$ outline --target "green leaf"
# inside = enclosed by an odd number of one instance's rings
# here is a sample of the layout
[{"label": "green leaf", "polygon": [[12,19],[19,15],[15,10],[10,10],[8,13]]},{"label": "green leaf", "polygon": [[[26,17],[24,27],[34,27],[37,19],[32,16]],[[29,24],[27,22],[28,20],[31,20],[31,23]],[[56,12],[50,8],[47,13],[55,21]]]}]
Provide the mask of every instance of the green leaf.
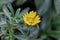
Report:
[{"label": "green leaf", "polygon": [[10,11],[12,16],[14,16],[14,10],[11,4],[9,4],[11,3],[7,4],[7,8],[8,7]]},{"label": "green leaf", "polygon": [[3,7],[3,11],[4,13],[7,17],[8,18],[10,19],[11,17],[10,13],[6,6],[4,5]]},{"label": "green leaf", "polygon": [[13,27],[12,29],[13,26],[8,22],[10,21],[5,22],[7,23],[7,27],[9,28],[9,35],[10,39],[8,40],[13,40],[13,29],[12,31]]},{"label": "green leaf", "polygon": [[54,0],[54,2],[57,14],[58,13],[60,13],[60,0]]},{"label": "green leaf", "polygon": [[21,16],[25,13],[29,11],[30,8],[28,7],[26,8],[20,12],[20,16]]},{"label": "green leaf", "polygon": [[57,14],[53,17],[52,22],[53,27],[57,30],[60,30],[60,13],[55,13]]},{"label": "green leaf", "polygon": [[19,40],[28,40],[28,37],[24,37],[24,35],[14,35],[14,37],[15,37]]},{"label": "green leaf", "polygon": [[4,12],[0,12],[0,15],[4,15]]},{"label": "green leaf", "polygon": [[51,2],[51,0],[45,0],[43,4],[37,11],[40,16],[43,16],[41,15],[45,14],[49,7]]},{"label": "green leaf", "polygon": [[15,0],[0,0],[0,9],[1,9],[3,5],[10,3],[11,3]]},{"label": "green leaf", "polygon": [[50,31],[49,30],[48,35],[60,35],[60,31]]},{"label": "green leaf", "polygon": [[17,6],[21,5],[27,1],[28,0],[17,0],[16,3],[16,5],[19,5]]},{"label": "green leaf", "polygon": [[38,10],[40,8],[44,1],[45,0],[34,0],[36,7]]},{"label": "green leaf", "polygon": [[49,10],[41,17],[43,17],[42,20],[41,25],[41,29],[48,31],[51,30],[51,20],[53,17],[54,12],[50,7]]},{"label": "green leaf", "polygon": [[18,8],[15,14],[15,17],[21,16],[18,14],[20,14],[20,10],[22,9]]}]

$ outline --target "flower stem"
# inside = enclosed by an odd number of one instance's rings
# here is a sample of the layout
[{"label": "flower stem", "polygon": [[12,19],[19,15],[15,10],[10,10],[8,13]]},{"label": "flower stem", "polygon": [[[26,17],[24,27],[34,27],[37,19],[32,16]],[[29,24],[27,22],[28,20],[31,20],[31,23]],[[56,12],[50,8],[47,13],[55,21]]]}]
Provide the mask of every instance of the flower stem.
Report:
[{"label": "flower stem", "polygon": [[7,25],[9,29],[9,40],[13,40],[13,28],[12,30],[13,25],[8,22],[10,21],[7,21]]},{"label": "flower stem", "polygon": [[12,40],[13,40],[13,35],[12,26],[9,31],[9,39]]}]

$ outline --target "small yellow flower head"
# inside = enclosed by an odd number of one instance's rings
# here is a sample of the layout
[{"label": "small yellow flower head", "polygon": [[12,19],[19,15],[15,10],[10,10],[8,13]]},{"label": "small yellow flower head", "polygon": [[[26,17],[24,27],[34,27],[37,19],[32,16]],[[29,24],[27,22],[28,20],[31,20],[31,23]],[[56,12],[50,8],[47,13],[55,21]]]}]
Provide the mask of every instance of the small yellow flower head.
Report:
[{"label": "small yellow flower head", "polygon": [[41,22],[39,15],[36,15],[36,12],[32,11],[28,12],[30,13],[26,12],[27,13],[23,15],[24,22],[29,25],[32,25],[33,26],[40,22]]}]

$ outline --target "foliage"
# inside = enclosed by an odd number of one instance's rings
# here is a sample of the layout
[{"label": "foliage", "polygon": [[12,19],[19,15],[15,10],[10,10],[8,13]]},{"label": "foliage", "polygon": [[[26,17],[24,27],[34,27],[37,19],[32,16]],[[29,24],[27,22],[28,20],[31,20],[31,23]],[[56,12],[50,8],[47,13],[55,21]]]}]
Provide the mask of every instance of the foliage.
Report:
[{"label": "foliage", "polygon": [[[0,39],[3,40],[60,40],[60,0],[0,0]],[[37,13],[41,18],[41,22],[38,24],[34,26],[33,27],[25,24],[22,16],[23,16],[24,13],[32,11],[33,10],[37,12]],[[34,3],[33,7],[32,5],[31,7],[32,3]]]}]

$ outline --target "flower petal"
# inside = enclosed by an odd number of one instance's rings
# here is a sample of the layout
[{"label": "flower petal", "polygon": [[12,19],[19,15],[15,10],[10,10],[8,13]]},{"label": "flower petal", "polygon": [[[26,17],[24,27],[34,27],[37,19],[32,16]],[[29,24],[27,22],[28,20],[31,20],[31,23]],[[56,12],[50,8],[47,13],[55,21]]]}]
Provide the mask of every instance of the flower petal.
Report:
[{"label": "flower petal", "polygon": [[32,11],[30,12],[29,13],[29,17],[34,18],[36,16],[36,12]]}]

